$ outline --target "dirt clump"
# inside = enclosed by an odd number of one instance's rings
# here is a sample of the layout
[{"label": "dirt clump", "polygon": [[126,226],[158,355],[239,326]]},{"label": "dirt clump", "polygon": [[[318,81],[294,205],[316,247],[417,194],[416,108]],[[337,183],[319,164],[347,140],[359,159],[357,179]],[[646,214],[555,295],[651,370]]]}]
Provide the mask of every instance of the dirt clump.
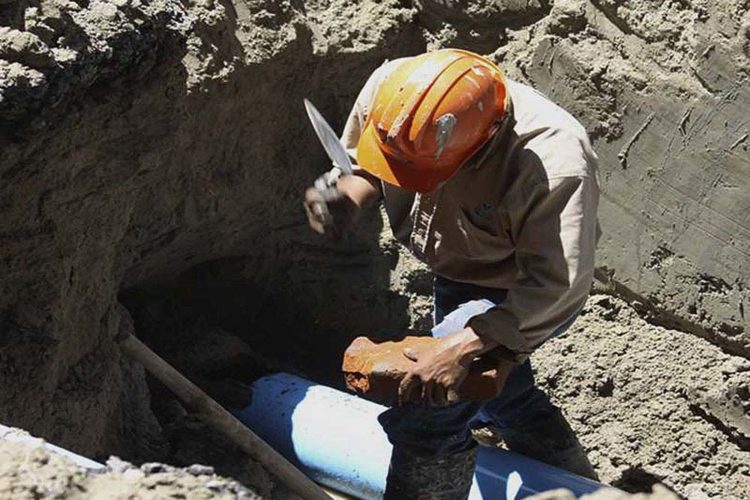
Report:
[{"label": "dirt clump", "polygon": [[211,466],[196,465],[182,468],[156,463],[146,463],[138,467],[114,457],[110,458],[105,469],[93,472],[80,467],[69,459],[47,450],[41,446],[0,440],[0,455],[4,458],[0,463],[0,497],[18,499],[51,499],[64,498],[73,500],[86,498],[119,499],[137,498],[144,499],[177,498],[214,499],[257,499],[266,498],[234,480],[224,478],[216,474]]}]

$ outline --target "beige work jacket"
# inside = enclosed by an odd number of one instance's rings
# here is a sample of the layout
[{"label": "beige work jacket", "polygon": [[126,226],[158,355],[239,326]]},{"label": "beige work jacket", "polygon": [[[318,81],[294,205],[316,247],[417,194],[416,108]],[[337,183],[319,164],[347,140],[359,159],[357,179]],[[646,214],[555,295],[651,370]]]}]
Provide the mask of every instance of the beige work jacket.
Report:
[{"label": "beige work jacket", "polygon": [[[448,181],[432,194],[418,194],[382,182],[382,197],[393,234],[436,274],[455,281],[508,290],[507,300],[468,322],[478,335],[491,338],[518,354],[529,353],[582,308],[589,292],[593,276],[595,247],[598,236],[597,211],[599,192],[596,177],[597,159],[584,129],[573,117],[540,93],[525,85],[507,80],[511,104],[508,119],[496,136]],[[378,86],[402,60],[387,62],[373,73],[360,93],[345,126],[342,141],[355,160],[357,144]]]}]

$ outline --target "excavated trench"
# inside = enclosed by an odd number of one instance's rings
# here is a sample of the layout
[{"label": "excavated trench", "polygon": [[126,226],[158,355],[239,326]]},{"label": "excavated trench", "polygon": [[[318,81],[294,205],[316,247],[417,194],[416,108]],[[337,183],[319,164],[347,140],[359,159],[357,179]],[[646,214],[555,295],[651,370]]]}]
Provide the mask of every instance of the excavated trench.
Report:
[{"label": "excavated trench", "polygon": [[[247,382],[272,371],[288,371],[334,387],[344,387],[339,370],[342,351],[354,336],[406,330],[423,333],[430,323],[430,274],[390,240],[375,210],[364,219],[359,231],[331,247],[289,244],[289,253],[277,250],[259,255],[217,260],[196,266],[165,282],[123,290],[119,298],[130,311],[138,336],[227,407],[240,408],[248,403]],[[568,335],[547,343],[533,358],[540,386],[563,408],[603,481],[631,493],[648,492],[659,482],[686,498],[743,498],[750,485],[750,449],[746,439],[750,361],[727,354],[701,338],[651,324],[627,303],[611,295],[593,294],[583,314]],[[247,484],[266,484],[264,494],[283,495],[283,490],[230,444],[189,416],[169,392],[150,379],[151,407],[165,432],[161,461],[186,466],[196,461],[214,466],[217,471]]]},{"label": "excavated trench", "polygon": [[300,204],[302,190],[326,168],[325,157],[307,123],[300,101],[309,96],[339,129],[364,79],[382,61],[446,45],[485,52],[514,78],[534,85],[579,118],[589,131],[601,161],[599,275],[610,295],[594,294],[570,335],[545,344],[535,356],[538,383],[563,407],[603,481],[638,492],[660,481],[687,498],[750,498],[750,336],[745,312],[750,306],[748,200],[748,137],[750,14],[747,2],[566,0],[517,2],[365,0],[138,2],[24,0],[0,3],[0,414],[1,423],[23,428],[97,460],[114,453],[136,461],[165,460],[176,464],[209,463],[268,497],[285,496],[265,471],[187,413],[167,392],[121,355],[114,340],[118,333],[134,333],[225,404],[241,405],[247,396],[240,385],[270,370],[292,371],[340,388],[339,358],[351,337],[386,331],[426,331],[430,323],[430,274],[395,244],[377,210],[364,216],[357,231],[338,243],[323,241],[307,230]]},{"label": "excavated trench", "polygon": [[[384,237],[380,248],[354,236],[335,251],[322,252],[332,260],[297,259],[296,266],[282,259],[258,267],[259,257],[241,257],[211,262],[189,270],[168,284],[122,291],[121,298],[134,319],[137,334],[224,404],[236,407],[245,403],[243,383],[269,371],[288,370],[332,386],[343,386],[338,367],[344,347],[357,335],[407,329],[424,332],[430,321],[430,274]],[[605,481],[629,492],[648,492],[657,481],[690,498],[697,491],[739,499],[748,486],[750,449],[743,435],[748,406],[747,389],[750,385],[750,362],[724,353],[700,338],[649,324],[619,298],[594,294],[582,318],[568,336],[550,342],[534,357],[539,382],[565,410]],[[181,426],[169,420],[175,414],[162,408],[169,394],[152,386],[152,405],[163,426],[170,428],[173,451],[169,460],[182,465],[199,458],[193,453],[183,457],[179,447],[185,445]],[[374,213],[361,232],[376,234],[380,225]],[[221,453],[216,469],[236,476],[237,472],[228,468]],[[389,269],[399,270],[399,285],[389,280]]]},{"label": "excavated trench", "polygon": [[[304,215],[300,205],[298,224],[272,244],[260,246],[257,253],[202,263],[164,281],[123,289],[118,296],[133,320],[135,334],[224,406],[239,409],[249,404],[248,383],[268,373],[285,370],[333,387],[344,388],[340,365],[344,349],[355,336],[386,332],[424,331],[430,320],[429,309],[430,279],[421,266],[399,251],[394,242],[384,240],[381,216],[376,209],[360,218],[359,229],[337,242],[328,242],[304,228]],[[286,494],[265,472],[230,443],[189,415],[176,398],[147,374],[151,408],[164,432],[157,446],[161,461],[184,467],[196,462],[212,465],[217,472],[257,488],[263,494],[277,497]],[[393,270],[411,268],[400,274],[403,284],[393,284]],[[136,453],[128,458],[137,462],[155,457]]]},{"label": "excavated trench", "polygon": [[[344,349],[354,337],[388,329],[403,330],[410,325],[409,295],[390,289],[389,257],[379,254],[377,242],[355,237],[332,248],[326,244],[305,246],[289,245],[289,260],[274,249],[264,256],[241,256],[204,263],[185,271],[170,281],[122,290],[120,300],[127,308],[134,321],[136,334],[162,353],[181,352],[190,344],[203,342],[210,337],[217,337],[218,357],[229,355],[233,349],[223,345],[220,337],[235,338],[249,346],[267,368],[286,367],[325,383],[340,385],[339,365]],[[256,364],[243,359],[235,363],[225,360],[218,366]],[[196,356],[212,357],[201,348],[195,348]],[[377,227],[371,227],[373,238],[381,234]],[[217,363],[205,359],[206,369]]]}]

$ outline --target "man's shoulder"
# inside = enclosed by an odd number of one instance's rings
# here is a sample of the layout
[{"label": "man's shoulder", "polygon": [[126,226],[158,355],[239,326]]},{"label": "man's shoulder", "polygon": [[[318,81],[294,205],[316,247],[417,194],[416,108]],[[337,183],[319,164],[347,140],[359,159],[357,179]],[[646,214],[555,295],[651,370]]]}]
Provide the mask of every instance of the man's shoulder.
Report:
[{"label": "man's shoulder", "polygon": [[516,129],[531,130],[546,127],[566,130],[576,135],[587,137],[585,129],[577,119],[547,96],[538,90],[528,85],[512,80],[507,78],[507,86],[513,105],[517,125]]},{"label": "man's shoulder", "polygon": [[364,116],[367,116],[370,108],[380,86],[393,72],[398,66],[411,58],[405,57],[392,60],[386,60],[377,68],[372,72],[361,90],[356,103],[358,108]]},{"label": "man's shoulder", "polygon": [[585,177],[593,174],[597,164],[597,158],[584,127],[577,119],[542,93],[529,86],[512,80],[508,80],[508,89],[512,100],[515,125],[513,129],[515,140],[515,154],[518,159],[538,163],[538,167],[544,168],[546,178],[573,177]]}]

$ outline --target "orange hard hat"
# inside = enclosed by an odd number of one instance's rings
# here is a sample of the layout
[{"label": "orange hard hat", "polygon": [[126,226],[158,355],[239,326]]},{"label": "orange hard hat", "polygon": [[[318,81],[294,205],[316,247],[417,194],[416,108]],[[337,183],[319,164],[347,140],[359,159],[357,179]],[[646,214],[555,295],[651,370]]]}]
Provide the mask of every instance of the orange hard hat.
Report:
[{"label": "orange hard hat", "polygon": [[508,106],[505,78],[497,66],[482,56],[464,50],[446,49],[413,57],[400,64],[381,84],[376,93],[367,122],[357,147],[357,160],[361,167],[384,181],[406,189],[424,193],[434,191],[440,183],[448,179],[492,137],[505,117]]}]

